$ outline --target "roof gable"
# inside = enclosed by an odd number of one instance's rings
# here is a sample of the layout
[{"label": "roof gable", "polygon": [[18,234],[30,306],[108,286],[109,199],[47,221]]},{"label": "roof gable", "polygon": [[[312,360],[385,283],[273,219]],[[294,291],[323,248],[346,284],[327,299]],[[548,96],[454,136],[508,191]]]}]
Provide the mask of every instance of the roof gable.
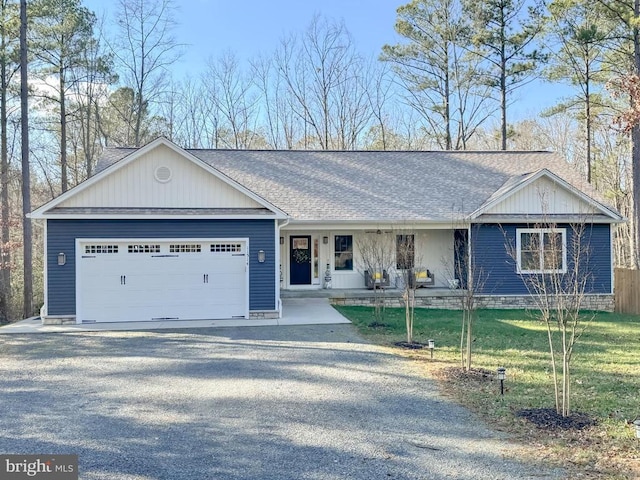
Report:
[{"label": "roof gable", "polygon": [[114,210],[119,208],[143,213],[145,209],[166,209],[173,212],[182,209],[186,211],[215,209],[246,212],[252,209],[267,209],[281,217],[286,217],[283,213],[260,197],[226,176],[165,139],[161,138],[142,148],[134,151],[119,162],[115,164],[33,212],[32,217],[37,218],[45,216],[54,209],[59,219],[59,212],[79,212],[85,209],[95,215],[98,209]]},{"label": "roof gable", "polygon": [[547,169],[542,169],[537,172],[530,173],[510,179],[487,200],[484,205],[474,212],[470,217],[477,218],[483,215],[509,215],[532,216],[557,215],[576,215],[585,217],[597,215],[604,215],[616,221],[621,220],[621,216],[601,203],[588,196]]}]

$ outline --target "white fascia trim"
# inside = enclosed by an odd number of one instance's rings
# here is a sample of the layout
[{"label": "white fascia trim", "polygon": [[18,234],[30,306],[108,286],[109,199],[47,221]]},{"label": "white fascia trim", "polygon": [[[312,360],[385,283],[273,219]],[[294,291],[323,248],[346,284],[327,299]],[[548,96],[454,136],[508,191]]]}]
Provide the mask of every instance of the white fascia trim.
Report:
[{"label": "white fascia trim", "polygon": [[212,220],[220,219],[225,220],[233,219],[244,220],[267,220],[280,219],[279,217],[259,215],[165,215],[143,214],[128,214],[124,215],[114,214],[45,214],[39,218],[43,218],[48,220],[79,219],[92,220],[97,219],[120,220],[128,220],[159,219],[164,220],[168,219],[183,220],[185,219]]},{"label": "white fascia trim", "polygon": [[589,224],[612,224],[625,223],[627,220],[615,220],[609,217],[607,218],[575,215],[575,216],[563,214],[563,218],[559,219],[553,215],[547,215],[549,216],[530,214],[523,214],[517,218],[511,217],[501,217],[498,215],[492,218],[485,218],[481,215],[474,220],[473,224],[494,224],[498,223],[503,224],[533,224],[538,223],[542,224],[561,223],[584,223],[587,219]]},{"label": "white fascia trim", "polygon": [[383,230],[406,231],[416,229],[443,229],[448,230],[463,229],[468,227],[470,223],[463,219],[459,221],[428,221],[412,222],[408,221],[404,222],[390,222],[387,220],[377,222],[375,221],[353,221],[341,220],[319,221],[302,221],[291,219],[286,225],[282,227],[284,231],[323,230],[374,230],[378,229]]},{"label": "white fascia trim", "polygon": [[498,197],[484,204],[472,213],[469,218],[473,220],[484,213],[492,207],[502,202],[532,183],[544,176],[557,183],[602,213],[620,222],[624,221],[622,216],[600,203],[544,167],[534,175]]},{"label": "white fascia trim", "polygon": [[44,233],[43,246],[44,250],[43,267],[43,276],[44,284],[43,299],[44,311],[40,314],[46,316],[48,312],[48,227],[48,223],[46,220],[44,223]]},{"label": "white fascia trim", "polygon": [[614,228],[613,224],[610,224],[609,232],[610,238],[610,257],[611,279],[611,289],[610,291],[612,295],[614,294],[615,282],[615,261],[614,238]]},{"label": "white fascia trim", "polygon": [[160,145],[164,145],[193,163],[216,177],[223,182],[234,188],[252,199],[265,208],[275,213],[278,218],[288,218],[287,214],[264,199],[213,167],[212,167],[190,153],[163,137],[160,137],[131,153],[107,168],[64,193],[41,206],[26,216],[30,219],[45,218],[44,213],[53,208],[98,182],[103,178],[124,167]]}]

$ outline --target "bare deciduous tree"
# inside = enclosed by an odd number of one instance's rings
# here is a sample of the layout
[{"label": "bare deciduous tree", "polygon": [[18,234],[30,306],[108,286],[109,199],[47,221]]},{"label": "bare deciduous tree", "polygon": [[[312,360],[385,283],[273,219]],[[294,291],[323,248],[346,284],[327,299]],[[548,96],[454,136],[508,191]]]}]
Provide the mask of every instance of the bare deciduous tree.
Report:
[{"label": "bare deciduous tree", "polygon": [[113,54],[118,65],[122,84],[132,90],[135,108],[131,126],[133,133],[133,146],[139,147],[143,140],[143,130],[144,112],[149,109],[153,109],[161,96],[169,74],[168,70],[180,57],[182,46],[177,43],[172,33],[175,26],[175,7],[172,0],[120,0],[116,22],[118,33],[117,41],[113,46]]},{"label": "bare deciduous tree", "polygon": [[343,23],[332,23],[316,15],[301,38],[292,37],[282,42],[274,58],[278,73],[286,86],[288,101],[297,118],[302,124],[302,138],[300,143],[303,148],[337,149],[341,150],[357,148],[359,139],[366,126],[371,114],[367,106],[366,85],[368,81],[362,74],[364,62],[354,49],[351,37]]},{"label": "bare deciduous tree", "polygon": [[401,276],[403,289],[402,295],[405,305],[405,325],[407,337],[407,345],[411,345],[415,342],[413,335],[415,315],[415,301],[416,283],[415,270],[416,264],[415,233],[404,233],[406,232],[396,234],[396,267]]},{"label": "bare deciduous tree", "polygon": [[394,266],[395,262],[394,240],[392,235],[381,230],[374,232],[370,232],[356,238],[356,246],[358,250],[361,263],[362,273],[366,279],[370,279],[374,294],[374,320],[379,323],[384,323],[386,302],[385,301],[384,286],[385,282]]},{"label": "bare deciduous tree", "polygon": [[205,75],[207,79],[205,86],[206,97],[213,106],[220,124],[219,128],[226,129],[229,133],[228,138],[224,139],[227,143],[226,148],[243,149],[251,148],[257,134],[256,130],[257,120],[257,99],[252,88],[252,83],[240,69],[238,60],[231,52],[227,52],[216,61],[210,58]]},{"label": "bare deciduous tree", "polygon": [[453,225],[453,261],[447,258],[442,259],[443,266],[448,276],[449,288],[458,289],[458,297],[462,314],[460,338],[460,354],[461,368],[468,373],[472,368],[473,340],[474,325],[477,319],[477,310],[483,306],[482,298],[489,274],[476,261],[472,237],[478,230],[477,226],[465,226],[463,221]]},{"label": "bare deciduous tree", "polygon": [[543,220],[516,234],[521,237],[507,242],[507,247],[535,305],[535,313],[546,327],[557,414],[568,416],[571,412],[571,363],[575,346],[593,315],[582,311],[585,297],[592,280],[590,265],[590,223],[587,217],[570,224],[558,225],[550,215],[543,215]]}]

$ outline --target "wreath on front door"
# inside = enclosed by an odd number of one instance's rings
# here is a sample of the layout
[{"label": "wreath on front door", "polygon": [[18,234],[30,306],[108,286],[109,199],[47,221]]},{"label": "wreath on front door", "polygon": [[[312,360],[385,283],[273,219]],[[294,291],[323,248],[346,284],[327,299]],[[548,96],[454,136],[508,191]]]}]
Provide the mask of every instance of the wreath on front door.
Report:
[{"label": "wreath on front door", "polygon": [[293,252],[293,258],[296,264],[305,264],[309,262],[310,260],[310,253],[308,250],[300,249],[294,249]]}]

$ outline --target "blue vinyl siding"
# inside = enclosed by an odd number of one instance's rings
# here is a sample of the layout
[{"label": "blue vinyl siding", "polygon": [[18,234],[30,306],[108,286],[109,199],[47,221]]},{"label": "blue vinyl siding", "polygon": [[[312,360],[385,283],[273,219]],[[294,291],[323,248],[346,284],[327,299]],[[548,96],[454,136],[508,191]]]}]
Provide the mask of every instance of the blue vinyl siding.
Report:
[{"label": "blue vinyl siding", "polygon": [[[249,238],[249,310],[276,310],[275,286],[275,220],[185,220],[47,220],[48,315],[74,315],[76,303],[75,294],[75,242],[77,238]],[[67,259],[65,266],[57,266],[57,254],[64,251]],[[264,250],[266,255],[265,263],[257,263],[257,250]]]},{"label": "blue vinyl siding", "polygon": [[[516,228],[535,228],[535,225],[525,224],[482,224],[472,227],[473,253],[475,257],[474,266],[475,272],[483,276],[483,293],[490,295],[519,295],[528,293],[527,287],[521,275],[517,273],[516,261],[513,257],[516,243]],[[593,224],[586,226],[582,242],[585,252],[585,263],[584,267],[590,276],[586,293],[599,294],[612,294],[611,236],[610,224]],[[571,245],[573,233],[570,225],[557,224],[557,228],[566,228],[567,236],[567,262],[570,270]]]}]

